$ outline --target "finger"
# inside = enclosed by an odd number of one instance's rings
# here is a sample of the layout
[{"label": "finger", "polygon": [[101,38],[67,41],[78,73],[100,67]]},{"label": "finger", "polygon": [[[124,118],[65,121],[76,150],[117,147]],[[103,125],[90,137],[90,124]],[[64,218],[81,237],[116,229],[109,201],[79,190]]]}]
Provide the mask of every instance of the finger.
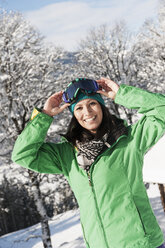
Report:
[{"label": "finger", "polygon": [[96,92],[104,96],[108,97],[108,92],[100,90]]},{"label": "finger", "polygon": [[110,80],[109,78],[101,77],[102,78],[99,80],[105,81],[103,82]]},{"label": "finger", "polygon": [[99,93],[113,100],[114,100],[116,94],[112,91],[107,92],[103,91],[98,91]]},{"label": "finger", "polygon": [[58,92],[54,93],[49,99],[52,101],[57,102],[60,104],[62,101],[62,92]]},{"label": "finger", "polygon": [[53,93],[50,97],[59,96],[57,95],[62,95],[63,94],[62,91],[57,92]]},{"label": "finger", "polygon": [[100,84],[104,82],[105,80],[100,79],[95,81],[98,82],[96,83]]},{"label": "finger", "polygon": [[117,83],[116,83],[113,81],[111,79],[102,77],[101,79],[104,80],[105,83],[109,88],[114,89],[116,90],[118,87]]},{"label": "finger", "polygon": [[62,111],[71,105],[69,103],[65,103],[67,104],[62,104],[64,105],[60,106],[60,110]]},{"label": "finger", "polygon": [[104,83],[105,84],[104,80],[96,80],[96,81],[99,85],[99,86],[103,87]]},{"label": "finger", "polygon": [[111,91],[112,90],[111,87],[108,87],[110,86],[105,83],[100,83],[102,84],[99,84],[102,88],[104,91]]},{"label": "finger", "polygon": [[109,86],[110,88],[113,84],[113,81],[108,78],[106,78],[102,77],[101,79],[104,83],[104,84]]},{"label": "finger", "polygon": [[51,114],[52,112],[52,116],[58,115],[60,113],[71,104],[67,103],[59,107],[54,107],[56,108],[52,109]]}]

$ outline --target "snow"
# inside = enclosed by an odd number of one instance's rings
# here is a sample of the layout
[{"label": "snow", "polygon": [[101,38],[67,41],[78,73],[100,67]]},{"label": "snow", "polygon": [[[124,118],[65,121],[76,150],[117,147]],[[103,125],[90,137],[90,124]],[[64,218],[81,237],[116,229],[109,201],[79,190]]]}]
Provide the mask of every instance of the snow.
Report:
[{"label": "snow", "polygon": [[[49,222],[50,227],[51,231],[51,236],[52,240],[53,248],[60,248],[58,247],[67,248],[75,248],[73,247],[85,248],[80,223],[79,210],[73,210],[56,216],[51,220]],[[0,248],[35,248],[43,248],[43,245],[41,239],[41,231],[40,224],[38,224],[31,227],[9,234],[2,236],[0,240]]]},{"label": "snow", "polygon": [[[72,210],[65,213],[56,216],[52,219],[49,222],[51,233],[53,248],[85,248],[80,222],[79,210]],[[5,235],[0,238],[0,248],[43,248],[41,237],[41,230],[40,223],[31,227],[15,232]],[[165,238],[165,214],[162,207],[160,196],[157,184],[150,184],[149,188],[147,191],[152,207],[157,219],[160,226],[163,232]]]},{"label": "snow", "polygon": [[153,148],[149,150],[144,159],[143,176],[143,180],[146,182],[160,183],[165,184],[165,162],[164,158],[165,144],[165,134],[153,147]]}]

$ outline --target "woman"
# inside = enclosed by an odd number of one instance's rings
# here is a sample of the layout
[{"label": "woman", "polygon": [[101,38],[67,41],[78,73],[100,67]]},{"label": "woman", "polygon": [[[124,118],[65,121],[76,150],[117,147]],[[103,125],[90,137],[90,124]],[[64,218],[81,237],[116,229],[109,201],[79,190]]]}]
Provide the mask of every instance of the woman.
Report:
[{"label": "woman", "polygon": [[[96,82],[92,80],[78,79],[71,83],[64,93],[58,92],[51,96],[46,102],[42,111],[35,110],[32,115],[32,119],[20,136],[18,138],[15,145],[12,156],[13,161],[29,169],[42,173],[60,173],[64,174],[73,190],[79,204],[80,210],[81,223],[85,242],[87,248],[152,248],[163,247],[163,235],[151,208],[143,182],[142,173],[142,168],[144,155],[150,147],[154,145],[165,132],[165,95],[151,93],[138,88],[122,84],[120,87],[114,82],[109,79],[103,78]],[[60,113],[68,106],[73,116],[67,132],[62,142],[55,144],[44,141],[47,131],[53,120],[52,117]],[[102,96],[103,95],[128,108],[137,109],[139,113],[144,113],[143,117],[134,125],[126,127],[123,121],[110,114],[105,106]],[[66,103],[61,106],[62,96]]]}]

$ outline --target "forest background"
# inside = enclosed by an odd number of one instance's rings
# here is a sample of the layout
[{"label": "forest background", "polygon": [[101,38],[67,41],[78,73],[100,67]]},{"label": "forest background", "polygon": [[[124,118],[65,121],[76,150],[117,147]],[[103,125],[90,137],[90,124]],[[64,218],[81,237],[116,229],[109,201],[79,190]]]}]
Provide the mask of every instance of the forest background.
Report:
[{"label": "forest background", "polygon": [[[65,178],[61,175],[43,175],[26,170],[12,163],[11,158],[11,154],[15,140],[25,127],[29,120],[32,111],[34,107],[41,108],[48,97],[53,93],[64,89],[68,83],[73,79],[79,77],[98,79],[103,76],[108,77],[120,84],[124,83],[145,89],[154,92],[165,93],[165,0],[160,1],[156,19],[152,20],[146,20],[138,32],[134,33],[130,32],[125,21],[121,20],[115,22],[113,26],[105,24],[91,28],[83,39],[79,40],[76,51],[72,52],[68,52],[63,48],[46,42],[42,34],[27,21],[19,12],[0,10],[0,116],[1,120],[0,131],[0,164],[1,168],[0,187],[0,236],[32,225],[41,222],[43,234],[43,243],[44,247],[52,247],[51,242],[48,220],[55,215],[69,210],[78,208],[76,200]],[[54,118],[53,124],[49,130],[47,138],[49,141],[56,142],[60,141],[60,133],[64,133],[71,118],[69,111],[67,110]],[[111,113],[127,120],[128,124],[134,123],[139,117],[138,113],[134,110],[130,110],[115,104],[111,101],[106,99],[107,106],[109,106]],[[159,185],[162,193],[162,204],[165,197],[163,185]]]}]

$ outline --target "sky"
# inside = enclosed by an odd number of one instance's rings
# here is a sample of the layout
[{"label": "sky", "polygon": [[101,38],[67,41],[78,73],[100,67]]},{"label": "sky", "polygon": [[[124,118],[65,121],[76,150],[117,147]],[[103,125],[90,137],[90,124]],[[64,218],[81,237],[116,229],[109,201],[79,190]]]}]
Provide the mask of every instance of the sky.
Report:
[{"label": "sky", "polygon": [[0,7],[7,9],[21,12],[26,19],[44,35],[46,41],[54,43],[55,45],[64,47],[67,51],[75,51],[80,40],[85,38],[90,28],[99,26],[102,24],[107,24],[112,27],[116,21],[125,20],[130,31],[136,32],[142,25],[146,19],[155,18],[156,16],[158,4],[159,0],[83,0],[14,0],[0,0]]}]

